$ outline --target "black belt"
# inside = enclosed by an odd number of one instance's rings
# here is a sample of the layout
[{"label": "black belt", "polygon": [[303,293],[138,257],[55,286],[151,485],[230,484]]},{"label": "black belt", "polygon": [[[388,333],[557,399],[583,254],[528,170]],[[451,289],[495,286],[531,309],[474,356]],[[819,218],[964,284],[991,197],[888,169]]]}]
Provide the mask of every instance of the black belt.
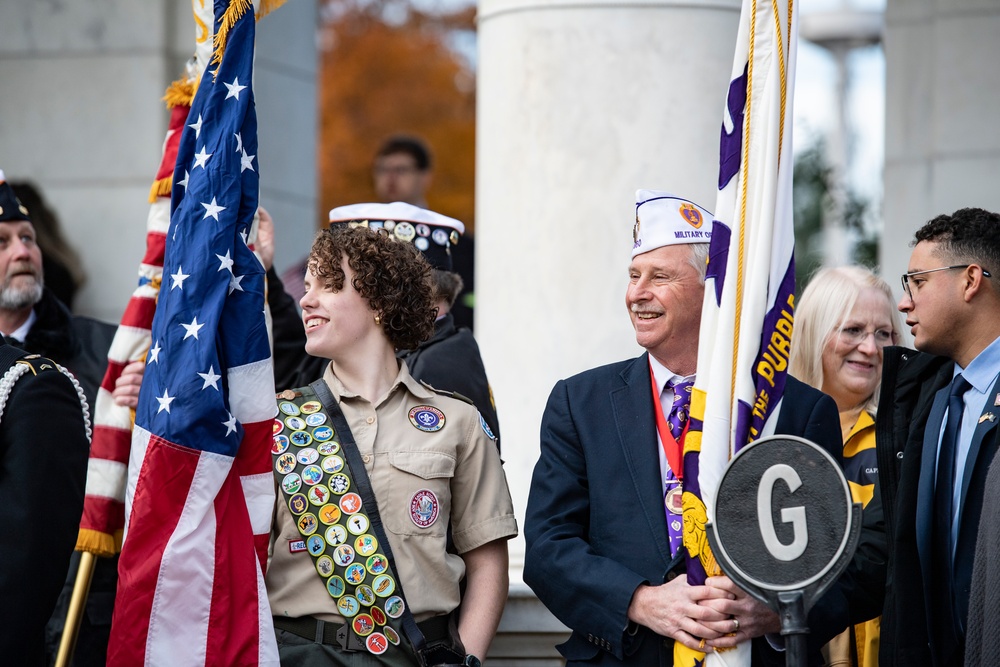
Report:
[{"label": "black belt", "polygon": [[[351,631],[350,624],[339,625],[332,622],[326,622],[311,616],[292,618],[275,616],[273,620],[274,627],[291,633],[308,640],[327,645],[338,646],[347,651],[366,650],[364,643]],[[450,615],[443,615],[430,618],[417,624],[429,643],[449,637],[449,623]]]}]

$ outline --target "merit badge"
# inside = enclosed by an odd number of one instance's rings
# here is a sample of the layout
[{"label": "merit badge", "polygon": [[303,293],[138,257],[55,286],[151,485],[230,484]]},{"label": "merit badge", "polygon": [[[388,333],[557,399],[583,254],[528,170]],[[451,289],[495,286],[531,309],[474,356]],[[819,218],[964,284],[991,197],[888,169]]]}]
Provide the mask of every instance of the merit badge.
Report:
[{"label": "merit badge", "polygon": [[338,442],[334,441],[328,441],[321,444],[317,446],[317,449],[320,454],[326,456],[335,454],[339,451],[340,447]]},{"label": "merit badge", "polygon": [[278,406],[279,410],[284,414],[288,416],[296,416],[300,414],[300,409],[294,403],[288,402],[280,402]]},{"label": "merit badge", "polygon": [[426,224],[420,223],[415,226],[415,231],[419,237],[428,237],[431,233],[430,228]]},{"label": "merit badge", "polygon": [[318,524],[315,515],[310,513],[306,513],[299,518],[297,525],[300,533],[306,536],[313,534],[317,530]]},{"label": "merit badge", "polygon": [[398,645],[400,640],[398,633],[390,626],[386,626],[383,631],[386,637],[390,643],[394,645]]},{"label": "merit badge", "polygon": [[384,222],[384,229],[387,231],[393,231],[394,228],[396,224],[396,222],[391,220],[388,220]]},{"label": "merit badge", "polygon": [[349,545],[343,544],[335,548],[333,557],[337,564],[344,568],[353,562],[355,556],[354,551]]},{"label": "merit badge", "polygon": [[338,456],[334,456],[330,455],[323,459],[321,466],[325,472],[331,474],[338,473],[344,468],[344,462],[342,458]]},{"label": "merit badge", "polygon": [[301,474],[303,481],[308,485],[316,485],[322,480],[323,474],[319,466],[314,465],[310,465],[303,469]]},{"label": "merit badge", "polygon": [[354,585],[358,585],[362,583],[366,577],[367,573],[363,565],[359,563],[353,563],[347,567],[345,574],[345,578],[347,582]]},{"label": "merit badge", "polygon": [[491,430],[489,426],[480,412],[479,417],[480,424],[483,431],[487,436],[489,438],[494,441],[496,440],[496,437]]},{"label": "merit badge", "polygon": [[394,235],[401,241],[410,242],[414,237],[416,232],[412,224],[404,221],[405,222],[399,222],[395,227],[393,231]]},{"label": "merit badge", "polygon": [[290,473],[295,467],[295,457],[290,453],[283,453],[277,459],[275,465],[277,471],[282,474]]},{"label": "merit badge", "polygon": [[683,489],[679,484],[678,486],[668,491],[665,495],[665,500],[664,500],[666,509],[673,514],[682,514],[683,510]]},{"label": "merit badge", "polygon": [[312,442],[312,436],[307,432],[299,430],[291,433],[289,437],[293,444],[299,447],[304,447]]},{"label": "merit badge", "polygon": [[327,590],[330,595],[335,598],[339,598],[344,595],[346,589],[346,585],[343,579],[339,576],[332,576],[327,582]]},{"label": "merit badge", "polygon": [[[316,427],[321,425],[325,423],[327,419],[326,415],[319,413],[314,413],[306,416],[305,420],[307,425],[311,427]],[[316,437],[315,432],[313,437]]]},{"label": "merit badge", "polygon": [[374,628],[374,621],[369,614],[358,614],[352,622],[352,628],[357,635],[361,637],[367,636],[373,632]]},{"label": "merit badge", "polygon": [[312,436],[316,441],[323,442],[331,440],[335,434],[331,426],[319,426],[313,430]]},{"label": "merit badge", "polygon": [[374,579],[372,586],[377,596],[384,598],[387,597],[393,593],[395,589],[395,582],[389,575],[381,574]]},{"label": "merit badge", "polygon": [[301,487],[301,477],[296,473],[290,473],[283,478],[282,483],[282,488],[286,493],[291,494],[298,492]]},{"label": "merit badge", "polygon": [[335,547],[346,543],[348,536],[346,529],[340,525],[332,525],[326,530],[325,537],[327,542],[331,545]]},{"label": "merit badge", "polygon": [[366,585],[360,585],[356,590],[355,595],[363,606],[369,607],[373,605],[375,601],[375,594],[371,587]]},{"label": "merit badge", "polygon": [[358,494],[353,492],[347,494],[342,497],[339,504],[341,509],[345,514],[352,515],[357,513],[362,508],[362,500]]},{"label": "merit badge", "polygon": [[306,448],[299,451],[296,456],[298,462],[304,465],[308,465],[317,461],[319,457],[317,450],[310,448]]},{"label": "merit badge", "polygon": [[289,447],[289,440],[287,436],[283,435],[273,436],[272,446],[271,450],[273,454],[280,454],[285,452]]},{"label": "merit badge", "polygon": [[[342,495],[348,491],[350,487],[350,479],[342,473],[332,474],[329,480],[330,490],[337,495]],[[338,457],[329,457],[332,458],[340,458]]]},{"label": "merit badge", "polygon": [[369,636],[366,641],[366,646],[369,652],[375,655],[379,655],[385,652],[388,648],[389,643],[386,637],[381,633],[376,632]]},{"label": "merit badge", "polygon": [[386,624],[387,618],[384,613],[378,606],[373,606],[370,612],[377,625],[381,626]]},{"label": "merit badge", "polygon": [[318,556],[324,552],[326,544],[322,536],[318,534],[313,534],[306,541],[308,552],[314,557]]},{"label": "merit badge", "polygon": [[437,244],[441,246],[446,246],[448,243],[448,235],[446,231],[442,229],[437,229],[432,232],[431,239]]},{"label": "merit badge", "polygon": [[309,506],[304,495],[300,493],[296,493],[290,497],[288,503],[291,513],[297,516],[303,514]]},{"label": "merit badge", "polygon": [[410,516],[413,523],[420,528],[427,528],[434,524],[439,514],[439,503],[435,494],[431,491],[427,489],[421,489],[416,492],[411,499],[410,504]]},{"label": "merit badge", "polygon": [[330,493],[328,488],[321,484],[318,484],[309,489],[307,496],[311,504],[318,506],[322,506],[328,501]]},{"label": "merit badge", "polygon": [[289,540],[289,553],[296,553],[306,551],[306,545],[304,540]]},{"label": "merit badge", "polygon": [[365,566],[370,573],[374,575],[379,575],[385,573],[388,568],[388,562],[385,556],[381,554],[374,554],[367,559]]},{"label": "merit badge", "polygon": [[370,524],[368,518],[362,514],[355,514],[347,519],[347,527],[349,532],[354,535],[360,535],[367,532]]},{"label": "merit badge", "polygon": [[360,609],[360,605],[357,600],[357,599],[352,596],[343,596],[338,601],[338,609],[340,614],[346,618],[354,617]]},{"label": "merit badge", "polygon": [[296,416],[290,416],[285,419],[285,423],[288,427],[294,431],[299,430],[304,430],[306,426],[305,420],[300,417]]},{"label": "merit badge", "polygon": [[275,419],[272,426],[272,435],[276,435],[280,433],[285,429],[284,425],[282,421],[278,419]]},{"label": "merit badge", "polygon": [[316,568],[321,577],[328,577],[333,574],[334,568],[333,562],[330,556],[326,555],[321,555],[316,562]]},{"label": "merit badge", "polygon": [[424,252],[429,248],[429,242],[427,238],[419,237],[414,240],[414,245],[419,251]]},{"label": "merit badge", "polygon": [[434,407],[433,406],[416,406],[409,411],[409,419],[412,425],[422,431],[429,432],[435,432],[441,429],[445,424],[445,416],[442,411]]},{"label": "merit badge", "polygon": [[378,541],[373,535],[365,534],[356,538],[354,542],[354,547],[357,553],[366,557],[375,553],[378,548]]},{"label": "merit badge", "polygon": [[303,414],[310,415],[319,412],[322,408],[322,404],[318,401],[309,401],[302,404],[300,409]]},{"label": "merit badge", "polygon": [[341,509],[335,504],[324,504],[318,511],[319,520],[325,525],[329,525],[337,523],[341,516]]},{"label": "merit badge", "polygon": [[386,600],[384,607],[385,607],[385,613],[391,618],[395,619],[400,617],[404,610],[404,603],[401,597],[397,596],[392,596]]}]

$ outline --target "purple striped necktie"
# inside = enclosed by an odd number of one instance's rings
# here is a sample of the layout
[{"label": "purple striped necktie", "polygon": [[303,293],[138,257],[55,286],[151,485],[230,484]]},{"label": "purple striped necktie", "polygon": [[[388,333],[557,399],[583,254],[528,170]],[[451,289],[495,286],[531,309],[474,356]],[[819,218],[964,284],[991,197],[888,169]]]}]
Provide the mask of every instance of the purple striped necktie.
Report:
[{"label": "purple striped necktie", "polygon": [[[674,391],[673,402],[667,420],[667,425],[674,439],[679,441],[687,424],[690,406],[691,394],[694,382],[689,380],[675,382],[671,380],[666,385]],[[678,493],[681,485],[668,465],[667,477],[665,481],[664,502],[671,556],[675,557],[683,542],[683,530],[682,515],[671,510],[672,505],[676,507],[676,500],[671,497]]]}]

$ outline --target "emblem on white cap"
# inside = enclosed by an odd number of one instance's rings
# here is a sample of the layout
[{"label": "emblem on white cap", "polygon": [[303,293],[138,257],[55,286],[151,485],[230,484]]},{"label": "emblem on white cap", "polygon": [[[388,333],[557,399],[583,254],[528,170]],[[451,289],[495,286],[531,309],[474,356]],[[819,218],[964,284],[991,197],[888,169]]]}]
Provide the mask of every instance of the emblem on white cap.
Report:
[{"label": "emblem on white cap", "polygon": [[645,190],[636,190],[636,218],[633,230],[633,242],[632,257],[664,246],[697,243],[709,243],[711,238],[713,214],[692,202],[663,191]]}]

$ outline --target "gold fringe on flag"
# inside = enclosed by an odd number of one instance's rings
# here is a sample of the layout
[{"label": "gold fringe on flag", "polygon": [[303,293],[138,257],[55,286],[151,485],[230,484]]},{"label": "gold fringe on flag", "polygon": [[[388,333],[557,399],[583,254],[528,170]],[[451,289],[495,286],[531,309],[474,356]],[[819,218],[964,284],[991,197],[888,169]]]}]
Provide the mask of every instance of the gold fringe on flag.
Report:
[{"label": "gold fringe on flag", "polygon": [[92,553],[97,556],[108,558],[115,556],[121,549],[123,534],[123,530],[118,530],[112,535],[95,530],[81,528],[78,534],[78,538],[76,546],[76,551],[84,551]]},{"label": "gold fringe on flag", "polygon": [[253,7],[253,0],[232,0],[224,13],[217,31],[214,37],[214,53],[210,65],[220,64],[224,54],[229,31],[235,24],[247,11]]},{"label": "gold fringe on flag", "polygon": [[191,106],[197,89],[197,82],[185,77],[177,80],[170,84],[165,93],[162,99],[166,104],[168,110],[178,106]]},{"label": "gold fringe on flag", "polygon": [[167,197],[171,196],[173,173],[171,175],[154,181],[151,187],[148,202],[153,203],[160,197]]}]

